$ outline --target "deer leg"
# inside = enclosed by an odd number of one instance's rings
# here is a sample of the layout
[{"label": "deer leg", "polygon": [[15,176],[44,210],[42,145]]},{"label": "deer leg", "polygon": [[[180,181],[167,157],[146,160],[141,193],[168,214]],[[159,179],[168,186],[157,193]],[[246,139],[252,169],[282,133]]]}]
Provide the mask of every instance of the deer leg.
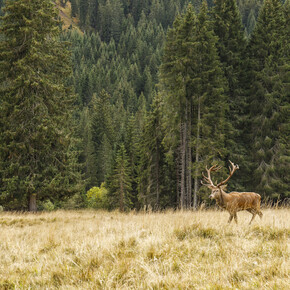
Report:
[{"label": "deer leg", "polygon": [[260,211],[257,212],[260,218],[264,217],[263,216],[263,213]]},{"label": "deer leg", "polygon": [[237,213],[234,213],[234,218],[236,225],[238,223],[237,220]]},{"label": "deer leg", "polygon": [[254,219],[257,213],[255,210],[250,211],[252,214],[253,215],[251,220],[249,224],[250,225]]},{"label": "deer leg", "polygon": [[234,216],[231,214],[230,215],[228,222],[228,223],[232,223],[231,222]]}]

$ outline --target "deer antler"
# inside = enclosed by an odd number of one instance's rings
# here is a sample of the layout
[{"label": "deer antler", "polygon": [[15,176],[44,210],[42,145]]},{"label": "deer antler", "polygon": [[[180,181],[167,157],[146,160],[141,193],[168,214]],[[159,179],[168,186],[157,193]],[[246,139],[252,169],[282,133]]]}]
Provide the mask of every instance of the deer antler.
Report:
[{"label": "deer antler", "polygon": [[212,181],[211,178],[211,172],[213,172],[217,171],[221,169],[221,166],[213,165],[209,170],[206,166],[206,170],[208,175],[207,177],[202,173],[203,176],[206,183],[203,183],[203,181],[201,181],[202,184],[208,186],[215,186]]},{"label": "deer antler", "polygon": [[229,160],[229,161],[231,165],[231,167],[229,166],[230,175],[223,181],[217,184],[218,187],[225,184],[231,177],[238,168],[239,170],[239,166],[234,164],[234,163]]}]

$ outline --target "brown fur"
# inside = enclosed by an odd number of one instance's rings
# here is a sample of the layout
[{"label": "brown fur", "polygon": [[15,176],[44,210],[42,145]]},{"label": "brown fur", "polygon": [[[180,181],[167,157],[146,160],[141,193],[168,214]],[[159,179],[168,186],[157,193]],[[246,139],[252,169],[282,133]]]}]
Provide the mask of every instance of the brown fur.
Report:
[{"label": "brown fur", "polygon": [[222,208],[226,210],[230,213],[229,224],[234,217],[236,224],[237,222],[237,212],[239,211],[246,210],[253,214],[250,224],[257,214],[262,218],[262,213],[260,209],[261,196],[259,194],[252,192],[236,192],[226,193],[223,189],[215,187],[212,190],[211,198],[215,199],[218,205]]}]

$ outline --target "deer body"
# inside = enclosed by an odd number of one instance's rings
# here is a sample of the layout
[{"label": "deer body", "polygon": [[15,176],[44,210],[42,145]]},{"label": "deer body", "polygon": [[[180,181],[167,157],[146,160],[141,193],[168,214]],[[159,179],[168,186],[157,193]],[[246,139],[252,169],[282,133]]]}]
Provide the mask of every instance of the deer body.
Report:
[{"label": "deer body", "polygon": [[262,218],[262,213],[260,210],[261,197],[259,194],[252,192],[233,192],[227,193],[223,190],[226,186],[225,184],[239,167],[230,162],[232,166],[232,170],[230,167],[230,174],[228,178],[224,181],[216,185],[214,185],[212,181],[209,173],[213,171],[217,171],[221,168],[213,165],[210,169],[206,169],[208,173],[208,177],[204,177],[208,184],[204,184],[209,187],[212,191],[210,198],[216,200],[217,205],[226,210],[230,213],[229,224],[234,217],[236,223],[237,221],[237,212],[239,211],[246,210],[253,214],[250,224],[257,214]]}]

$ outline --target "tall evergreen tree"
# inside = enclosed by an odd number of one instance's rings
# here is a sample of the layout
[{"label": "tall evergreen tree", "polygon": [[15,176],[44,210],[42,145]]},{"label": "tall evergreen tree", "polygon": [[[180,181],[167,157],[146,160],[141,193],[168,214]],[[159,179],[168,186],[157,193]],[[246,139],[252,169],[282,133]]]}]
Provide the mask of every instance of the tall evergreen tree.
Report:
[{"label": "tall evergreen tree", "polygon": [[122,143],[116,155],[115,164],[113,172],[111,176],[110,175],[107,182],[108,184],[109,194],[108,192],[110,202],[112,207],[114,208],[118,207],[121,212],[128,210],[132,208],[132,180],[129,162],[125,147]]},{"label": "tall evergreen tree", "polygon": [[79,0],[79,13],[80,25],[83,29],[84,28],[87,26],[88,22],[88,18],[89,4],[89,0]]},{"label": "tall evergreen tree", "polygon": [[6,0],[5,15],[1,18],[2,23],[1,32],[4,36],[4,40],[0,44],[0,111],[1,115],[0,128],[0,156],[1,200],[6,202],[8,208],[27,208],[28,203],[30,210],[36,211],[36,200],[60,198],[73,193],[78,177],[74,163],[75,157],[73,153],[69,151],[72,146],[71,121],[71,108],[73,96],[69,88],[65,84],[65,79],[71,74],[70,57],[65,43],[59,41],[60,28],[53,2],[46,0]]},{"label": "tall evergreen tree", "polygon": [[249,73],[250,81],[249,95],[251,128],[250,137],[252,142],[251,150],[251,154],[253,162],[253,173],[252,185],[255,190],[265,196],[276,198],[279,197],[286,197],[290,194],[287,168],[289,160],[289,131],[287,133],[287,128],[289,125],[289,119],[287,116],[287,106],[289,110],[289,93],[287,89],[289,90],[289,81],[286,76],[289,72],[289,51],[284,49],[289,47],[289,38],[285,37],[285,33],[286,21],[282,3],[278,0],[266,0],[258,18],[257,25],[251,36],[248,49],[249,53],[250,67]]},{"label": "tall evergreen tree", "polygon": [[[243,172],[242,176],[247,176],[250,174],[247,171],[248,165],[245,158],[246,152],[246,146],[243,131],[248,129],[245,123],[246,119],[246,108],[245,91],[242,89],[245,81],[245,55],[246,41],[244,31],[240,14],[235,0],[215,0],[212,14],[214,23],[214,30],[219,39],[217,45],[219,55],[228,84],[227,97],[228,95],[229,109],[227,115],[227,125],[226,144],[229,158],[233,160],[239,164]],[[243,188],[242,184],[235,182],[234,185],[236,190],[242,190]]]},{"label": "tall evergreen tree", "polygon": [[76,0],[70,0],[71,4],[71,17],[76,17],[78,14],[78,8]]},{"label": "tall evergreen tree", "polygon": [[[180,16],[175,20],[173,28],[169,30],[165,47],[163,62],[161,68],[161,75],[162,89],[167,97],[167,104],[166,108],[169,116],[168,121],[168,128],[174,131],[176,138],[173,145],[178,152],[177,167],[178,174],[177,195],[177,200],[179,208],[187,208],[191,206],[191,187],[186,181],[191,179],[191,156],[187,156],[191,153],[191,139],[191,116],[192,96],[189,87],[191,80],[190,72],[192,71],[192,59],[190,53],[190,49],[193,45],[193,31],[196,24],[196,17],[191,4],[184,15]],[[187,164],[188,160],[190,160],[190,164]],[[179,136],[177,137],[177,131]]]},{"label": "tall evergreen tree", "polygon": [[99,96],[94,95],[92,100],[90,104],[91,108],[92,122],[92,139],[94,144],[96,157],[98,161],[96,166],[97,168],[96,177],[99,185],[104,182],[107,174],[111,171],[114,148],[114,145],[116,141],[115,137],[115,133],[113,120],[113,108],[110,102],[110,95],[103,90]]},{"label": "tall evergreen tree", "polygon": [[90,188],[97,185],[97,159],[95,147],[92,138],[92,122],[91,117],[92,113],[90,111],[88,107],[84,107],[83,111],[81,112],[79,128],[78,127],[81,143],[80,148],[80,152],[79,161],[83,168],[84,177],[86,186],[86,190]]},{"label": "tall evergreen tree", "polygon": [[207,6],[204,2],[197,17],[195,16],[191,6],[187,9],[186,13],[175,21],[173,30],[169,30],[161,73],[164,92],[167,96],[165,105],[168,124],[174,132],[178,132],[179,136],[178,146],[179,150],[178,158],[179,162],[179,186],[180,190],[179,203],[181,207],[191,207],[191,184],[192,168],[195,181],[193,207],[197,206],[197,194],[199,190],[199,180],[203,167],[211,162],[222,160],[225,156],[224,142],[225,114],[227,107],[226,98],[224,94],[225,86],[225,80],[219,60],[216,47],[217,38],[214,34],[208,14]]},{"label": "tall evergreen tree", "polygon": [[166,206],[165,196],[165,177],[163,173],[164,159],[165,158],[163,145],[162,143],[164,135],[162,124],[162,113],[161,106],[162,100],[160,95],[156,95],[152,104],[152,109],[146,120],[144,128],[138,145],[139,151],[138,173],[137,177],[138,181],[138,195],[141,205],[148,207],[149,206],[155,209],[159,209],[164,206]]}]

